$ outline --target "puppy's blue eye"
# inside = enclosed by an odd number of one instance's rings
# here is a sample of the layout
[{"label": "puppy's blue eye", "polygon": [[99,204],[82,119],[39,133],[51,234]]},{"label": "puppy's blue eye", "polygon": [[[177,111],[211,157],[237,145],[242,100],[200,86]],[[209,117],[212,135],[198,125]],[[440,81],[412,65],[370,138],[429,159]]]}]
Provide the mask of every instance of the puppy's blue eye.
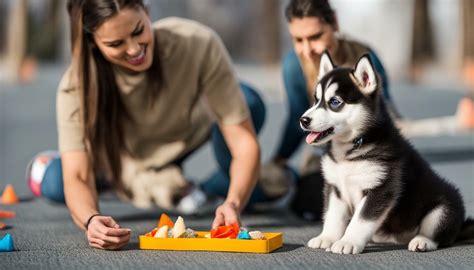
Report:
[{"label": "puppy's blue eye", "polygon": [[339,98],[335,97],[334,97],[329,100],[329,104],[331,108],[335,109],[341,106],[343,102]]}]

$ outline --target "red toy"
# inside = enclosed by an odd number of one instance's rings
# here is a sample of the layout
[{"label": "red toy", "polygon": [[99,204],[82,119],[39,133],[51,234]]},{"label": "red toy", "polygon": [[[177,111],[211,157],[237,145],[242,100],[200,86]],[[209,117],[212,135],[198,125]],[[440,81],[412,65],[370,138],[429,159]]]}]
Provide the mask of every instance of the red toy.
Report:
[{"label": "red toy", "polygon": [[224,226],[220,226],[210,231],[211,238],[226,238],[235,239],[239,233],[240,229],[238,223],[234,223],[236,224]]},{"label": "red toy", "polygon": [[[16,213],[12,211],[6,211],[0,210],[0,218],[12,218],[16,216]],[[0,230],[6,229],[6,224],[0,222]]]}]

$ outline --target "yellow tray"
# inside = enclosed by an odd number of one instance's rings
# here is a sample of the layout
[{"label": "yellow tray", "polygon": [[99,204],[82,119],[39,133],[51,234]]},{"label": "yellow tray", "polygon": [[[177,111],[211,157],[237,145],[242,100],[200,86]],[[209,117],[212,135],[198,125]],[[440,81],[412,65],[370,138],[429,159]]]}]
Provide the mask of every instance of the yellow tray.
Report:
[{"label": "yellow tray", "polygon": [[282,233],[264,233],[266,239],[262,240],[252,240],[230,239],[215,239],[204,238],[204,235],[209,232],[197,232],[197,238],[157,238],[141,235],[139,237],[139,248],[142,249],[165,250],[199,251],[237,252],[254,253],[269,253],[283,246],[283,237]]}]

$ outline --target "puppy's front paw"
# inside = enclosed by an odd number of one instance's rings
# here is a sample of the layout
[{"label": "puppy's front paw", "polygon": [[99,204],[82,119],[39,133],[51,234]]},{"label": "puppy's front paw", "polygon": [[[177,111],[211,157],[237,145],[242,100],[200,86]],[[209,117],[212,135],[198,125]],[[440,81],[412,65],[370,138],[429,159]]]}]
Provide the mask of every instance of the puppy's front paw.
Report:
[{"label": "puppy's front paw", "polygon": [[334,241],[332,238],[321,235],[318,236],[313,238],[307,243],[308,247],[317,249],[318,248],[322,249],[326,249],[330,247],[333,243]]},{"label": "puppy's front paw", "polygon": [[417,235],[410,241],[408,246],[408,250],[415,252],[419,252],[432,251],[437,249],[437,244],[433,241],[430,239],[426,237],[421,235]]},{"label": "puppy's front paw", "polygon": [[330,250],[332,253],[343,254],[358,254],[362,252],[364,250],[365,246],[364,244],[355,243],[355,242],[342,239],[338,241],[337,241],[331,246]]}]

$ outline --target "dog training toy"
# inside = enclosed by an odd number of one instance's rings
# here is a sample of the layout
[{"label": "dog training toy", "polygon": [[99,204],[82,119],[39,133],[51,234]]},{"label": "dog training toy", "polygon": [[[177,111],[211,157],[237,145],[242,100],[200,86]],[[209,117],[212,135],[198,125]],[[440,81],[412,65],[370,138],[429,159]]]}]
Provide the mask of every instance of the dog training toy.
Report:
[{"label": "dog training toy", "polygon": [[58,202],[64,202],[63,186],[62,175],[61,161],[59,152],[55,151],[43,151],[35,156],[29,163],[26,170],[26,177],[29,188],[35,197],[40,197],[46,194],[49,199]]},{"label": "dog training toy", "polygon": [[8,211],[0,210],[0,218],[14,218],[16,215],[17,214],[13,211]]},{"label": "dog training toy", "polygon": [[244,230],[240,231],[237,237],[237,239],[250,240],[251,238],[248,231]]},{"label": "dog training toy", "polygon": [[0,241],[0,252],[10,252],[15,250],[14,247],[14,245],[12,237],[10,234],[6,234]]},{"label": "dog training toy", "polygon": [[8,184],[5,188],[2,195],[1,199],[1,203],[4,204],[9,204],[7,205],[15,204],[19,202],[19,200],[12,185],[10,184]]},{"label": "dog training toy", "polygon": [[224,226],[220,226],[210,231],[195,231],[185,226],[184,219],[179,216],[174,224],[166,214],[162,214],[158,223],[158,227],[147,233],[139,236],[139,248],[151,250],[171,250],[204,251],[236,252],[257,253],[269,253],[283,245],[283,237],[282,233],[263,233],[259,231],[254,231],[250,232],[243,228],[239,228],[238,224]]},{"label": "dog training toy", "polygon": [[[6,211],[0,210],[0,218],[12,218],[16,216],[16,213],[13,211]],[[0,230],[6,229],[7,227],[8,226],[4,223],[0,222]]]}]

